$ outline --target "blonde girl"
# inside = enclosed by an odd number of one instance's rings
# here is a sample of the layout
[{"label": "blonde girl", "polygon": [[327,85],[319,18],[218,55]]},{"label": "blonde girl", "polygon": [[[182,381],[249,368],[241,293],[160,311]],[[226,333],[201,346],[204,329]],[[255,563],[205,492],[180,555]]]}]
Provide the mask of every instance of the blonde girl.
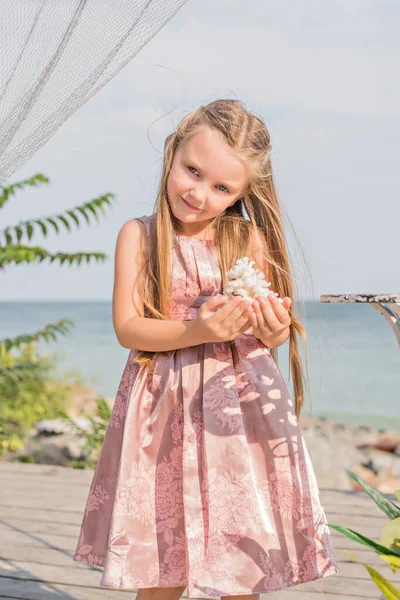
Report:
[{"label": "blonde girl", "polygon": [[[189,598],[242,597],[258,600],[260,593],[275,591],[335,574],[338,570],[317,483],[298,419],[303,403],[303,374],[297,336],[306,334],[296,316],[292,278],[279,201],[273,180],[270,137],[263,121],[235,100],[216,100],[189,113],[166,140],[160,187],[153,213],[127,221],[121,228],[116,245],[113,302],[113,323],[119,343],[130,350],[87,501],[74,560],[104,566],[101,586],[137,590],[139,600],[178,600],[186,589]],[[226,298],[226,272],[244,255],[253,260],[282,300]],[[277,348],[287,341],[293,377],[293,400],[276,363]]]}]

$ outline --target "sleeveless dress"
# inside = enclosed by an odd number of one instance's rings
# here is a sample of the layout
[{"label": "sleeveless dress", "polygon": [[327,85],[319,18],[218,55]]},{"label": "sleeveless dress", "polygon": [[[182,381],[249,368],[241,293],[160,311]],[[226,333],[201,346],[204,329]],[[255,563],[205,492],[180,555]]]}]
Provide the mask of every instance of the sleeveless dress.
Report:
[{"label": "sleeveless dress", "polygon": [[[123,373],[84,511],[80,534],[73,560],[104,567],[100,585],[109,588],[131,589],[186,586],[189,598],[209,598],[237,594],[265,593],[330,576],[338,572],[331,538],[312,465],[287,387],[270,351],[252,334],[251,329],[234,339],[240,362],[234,367],[231,351],[225,352],[223,343],[208,343],[155,354],[152,373],[133,362],[136,350],[131,350]],[[217,250],[212,241],[177,236],[182,255],[172,248],[173,283],[169,319],[174,320],[194,320],[200,305],[211,296],[222,292]],[[150,216],[139,217],[149,233]]]}]

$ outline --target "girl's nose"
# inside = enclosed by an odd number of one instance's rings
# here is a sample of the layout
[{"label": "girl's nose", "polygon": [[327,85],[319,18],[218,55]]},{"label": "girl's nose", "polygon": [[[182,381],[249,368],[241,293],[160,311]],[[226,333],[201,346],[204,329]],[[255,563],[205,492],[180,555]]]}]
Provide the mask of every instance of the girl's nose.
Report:
[{"label": "girl's nose", "polygon": [[193,201],[193,205],[197,207],[199,207],[203,204],[206,194],[205,195],[205,190],[199,186],[190,191],[189,203],[192,199]]}]

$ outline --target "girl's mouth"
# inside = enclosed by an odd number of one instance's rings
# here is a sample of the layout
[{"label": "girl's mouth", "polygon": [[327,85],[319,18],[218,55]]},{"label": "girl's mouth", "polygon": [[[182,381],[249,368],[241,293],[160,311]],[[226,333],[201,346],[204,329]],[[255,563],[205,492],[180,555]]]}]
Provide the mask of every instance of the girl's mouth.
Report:
[{"label": "girl's mouth", "polygon": [[197,208],[196,208],[191,205],[185,200],[181,196],[181,198],[185,205],[195,211],[199,211],[201,209]]}]

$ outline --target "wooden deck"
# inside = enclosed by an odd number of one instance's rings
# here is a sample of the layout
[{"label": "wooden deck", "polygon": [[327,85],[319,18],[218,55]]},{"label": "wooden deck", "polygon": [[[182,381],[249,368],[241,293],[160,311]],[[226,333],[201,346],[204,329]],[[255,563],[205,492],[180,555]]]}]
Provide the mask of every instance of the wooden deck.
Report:
[{"label": "wooden deck", "polygon": [[[44,465],[0,463],[0,599],[47,600],[109,600],[135,598],[135,592],[102,588],[99,584],[101,576],[101,569],[72,561],[72,554],[77,542],[82,515],[93,472]],[[340,573],[308,584],[299,585],[284,591],[263,594],[264,600],[340,600],[379,598],[381,593],[372,582],[363,566],[352,562],[344,552],[344,548],[352,550],[356,556],[377,567],[393,583],[400,587],[400,575],[392,573],[389,567],[373,552],[354,543],[332,529]],[[321,498],[329,522],[350,527],[377,541],[387,519],[364,492],[345,492],[321,489]]]}]

